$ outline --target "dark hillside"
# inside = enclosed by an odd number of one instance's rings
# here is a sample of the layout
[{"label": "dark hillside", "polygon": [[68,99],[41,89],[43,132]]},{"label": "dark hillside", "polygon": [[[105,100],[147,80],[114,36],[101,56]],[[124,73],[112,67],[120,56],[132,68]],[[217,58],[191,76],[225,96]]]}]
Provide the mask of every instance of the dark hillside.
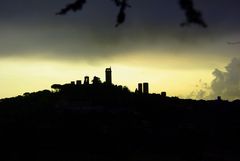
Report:
[{"label": "dark hillside", "polygon": [[240,159],[239,153],[240,149],[239,144],[240,128],[240,101],[231,102],[218,100],[219,101],[206,101],[184,100],[175,97],[171,98],[155,94],[146,94],[132,93],[126,88],[119,86],[101,84],[96,85],[82,86],[63,86],[59,91],[51,92],[46,90],[33,93],[25,93],[24,96],[20,96],[1,100],[0,105],[0,125],[2,137],[3,156],[11,160],[64,161],[87,160],[111,161],[115,160],[124,161],[154,161],[158,160],[181,161],[201,161],[205,160],[224,161],[236,161]]}]

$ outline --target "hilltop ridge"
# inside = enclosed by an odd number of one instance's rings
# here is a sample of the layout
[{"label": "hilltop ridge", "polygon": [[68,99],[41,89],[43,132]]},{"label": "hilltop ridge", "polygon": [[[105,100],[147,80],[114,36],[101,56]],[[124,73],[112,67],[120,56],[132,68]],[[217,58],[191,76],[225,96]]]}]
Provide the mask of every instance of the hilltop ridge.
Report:
[{"label": "hilltop ridge", "polygon": [[83,160],[96,161],[110,161],[114,160],[123,161],[153,161],[158,160],[181,161],[199,161],[208,160],[237,161],[240,159],[239,154],[239,134],[240,121],[239,117],[240,111],[240,101],[236,100],[231,102],[220,100],[222,99],[208,101],[202,100],[180,99],[176,97],[168,97],[164,92],[161,94],[151,94],[143,90],[141,84],[135,92],[131,92],[127,87],[113,85],[108,76],[109,81],[102,83],[98,77],[94,77],[91,85],[88,78],[86,78],[83,84],[78,81],[63,85],[56,84],[52,85],[53,91],[46,90],[30,93],[26,93],[22,96],[4,99],[0,100],[0,130],[3,131],[3,141],[1,145],[4,149],[3,154],[7,156],[10,161],[20,160],[69,161]]}]

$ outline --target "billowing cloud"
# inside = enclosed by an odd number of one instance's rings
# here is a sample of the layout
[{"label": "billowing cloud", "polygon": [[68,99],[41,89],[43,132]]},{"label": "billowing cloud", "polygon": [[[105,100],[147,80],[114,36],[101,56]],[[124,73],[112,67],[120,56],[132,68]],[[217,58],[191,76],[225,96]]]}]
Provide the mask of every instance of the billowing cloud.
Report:
[{"label": "billowing cloud", "polygon": [[195,86],[195,87],[194,91],[191,92],[187,97],[187,98],[191,98],[199,100],[200,99],[212,99],[209,95],[211,90],[211,86],[210,88],[209,85],[202,80],[200,79]]},{"label": "billowing cloud", "polygon": [[212,73],[215,77],[216,78],[212,81],[211,86],[212,93],[211,93],[210,97],[213,97],[220,96],[225,99],[240,99],[240,58],[233,58],[231,62],[225,67],[226,71],[222,71],[218,69],[214,69],[216,70]]},{"label": "billowing cloud", "polygon": [[233,58],[229,64],[225,67],[225,71],[223,71],[219,69],[215,69],[212,73],[214,77],[214,78],[210,84],[204,83],[201,81],[199,81],[196,90],[192,92],[189,96],[190,97],[198,99],[215,99],[219,96],[220,96],[224,99],[231,100],[240,99],[240,58]]}]

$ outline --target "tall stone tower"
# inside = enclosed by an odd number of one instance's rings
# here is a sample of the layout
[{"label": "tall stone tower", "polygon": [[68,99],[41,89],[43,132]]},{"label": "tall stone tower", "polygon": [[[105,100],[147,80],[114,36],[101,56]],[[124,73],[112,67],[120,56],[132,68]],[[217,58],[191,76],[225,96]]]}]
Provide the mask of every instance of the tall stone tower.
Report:
[{"label": "tall stone tower", "polygon": [[143,82],[143,93],[145,94],[149,94],[149,85],[146,81],[144,84]]},{"label": "tall stone tower", "polygon": [[105,73],[106,84],[107,84],[111,85],[112,83],[112,75],[111,66],[110,68],[106,68]]},{"label": "tall stone tower", "polygon": [[89,85],[89,77],[87,76],[85,76],[84,81],[84,85]]},{"label": "tall stone tower", "polygon": [[143,84],[142,83],[138,83],[138,93],[141,94],[143,93]]}]

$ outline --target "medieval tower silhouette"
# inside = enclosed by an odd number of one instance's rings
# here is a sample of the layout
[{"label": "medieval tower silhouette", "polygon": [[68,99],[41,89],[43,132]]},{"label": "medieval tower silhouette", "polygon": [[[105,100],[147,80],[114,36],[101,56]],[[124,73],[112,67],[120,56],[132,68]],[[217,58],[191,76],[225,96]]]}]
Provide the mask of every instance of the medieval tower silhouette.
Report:
[{"label": "medieval tower silhouette", "polygon": [[105,77],[106,81],[105,79],[106,83],[107,84],[111,85],[112,83],[112,75],[111,66],[110,68],[106,68],[105,73]]}]

